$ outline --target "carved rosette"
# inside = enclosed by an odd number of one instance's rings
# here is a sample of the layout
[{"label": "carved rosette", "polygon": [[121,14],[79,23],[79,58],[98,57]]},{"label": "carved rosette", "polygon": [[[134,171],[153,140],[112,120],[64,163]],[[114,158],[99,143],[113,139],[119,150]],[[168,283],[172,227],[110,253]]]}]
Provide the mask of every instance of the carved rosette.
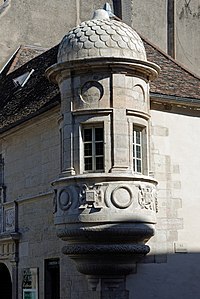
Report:
[{"label": "carved rosette", "polygon": [[54,183],[55,193],[54,208],[55,222],[57,230],[57,235],[63,240],[68,241],[67,245],[63,248],[63,252],[76,261],[78,270],[82,273],[89,275],[97,274],[100,275],[105,272],[111,274],[118,273],[127,274],[131,272],[133,268],[133,264],[140,258],[149,252],[149,248],[145,243],[154,233],[155,216],[157,209],[156,182],[151,179],[146,180],[132,179],[125,177],[107,176],[89,178],[88,175],[65,179]]}]

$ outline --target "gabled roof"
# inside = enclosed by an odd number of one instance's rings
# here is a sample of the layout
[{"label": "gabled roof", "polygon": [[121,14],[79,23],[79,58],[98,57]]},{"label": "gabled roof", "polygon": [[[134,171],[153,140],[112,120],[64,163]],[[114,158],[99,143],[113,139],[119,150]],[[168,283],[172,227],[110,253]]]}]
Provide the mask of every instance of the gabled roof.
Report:
[{"label": "gabled roof", "polygon": [[[58,45],[43,53],[44,49],[26,46],[25,47],[21,47],[13,59],[10,68],[0,81],[0,132],[4,131],[59,104],[60,100],[59,88],[48,80],[45,75],[45,70],[50,66],[57,62]],[[157,94],[182,98],[192,98],[200,101],[200,96],[199,92],[200,88],[200,78],[187,70],[169,56],[145,39],[143,40],[147,54],[148,61],[158,64],[161,68],[161,72],[159,76],[155,81],[150,83],[151,94]],[[33,69],[35,70],[23,88],[14,84],[13,80],[27,72],[29,72]]]},{"label": "gabled roof", "polygon": [[29,45],[21,45],[18,50],[9,69],[7,73],[8,74],[19,68],[30,61],[31,60],[48,50],[49,49],[45,48]]},{"label": "gabled roof", "polygon": [[159,76],[155,81],[151,82],[150,87],[151,93],[153,93],[173,96],[177,97],[199,99],[200,102],[200,77],[199,77],[188,70],[182,65],[151,43],[144,37],[143,40],[147,54],[147,57],[150,62],[153,62],[159,65],[161,69],[161,72]]}]

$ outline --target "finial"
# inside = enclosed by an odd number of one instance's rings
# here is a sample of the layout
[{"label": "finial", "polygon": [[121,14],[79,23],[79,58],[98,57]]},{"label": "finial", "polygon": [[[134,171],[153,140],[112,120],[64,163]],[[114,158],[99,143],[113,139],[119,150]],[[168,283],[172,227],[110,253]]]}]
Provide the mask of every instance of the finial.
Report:
[{"label": "finial", "polygon": [[93,19],[108,19],[109,20],[110,19],[109,16],[108,12],[106,10],[102,9],[98,9],[94,11]]},{"label": "finial", "polygon": [[120,21],[122,20],[116,16],[112,11],[112,9],[109,3],[107,2],[106,2],[103,8],[108,14],[110,18]]},{"label": "finial", "polygon": [[106,2],[103,8],[106,12],[107,10],[107,12],[109,16],[109,17],[113,17],[114,15],[112,11],[112,9],[109,3],[107,2]]}]

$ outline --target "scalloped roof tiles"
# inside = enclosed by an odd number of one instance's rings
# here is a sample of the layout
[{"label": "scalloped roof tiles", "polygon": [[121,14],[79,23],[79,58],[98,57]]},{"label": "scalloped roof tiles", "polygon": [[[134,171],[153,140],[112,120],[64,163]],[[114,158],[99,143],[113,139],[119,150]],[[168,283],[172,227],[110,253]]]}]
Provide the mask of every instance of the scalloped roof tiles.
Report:
[{"label": "scalloped roof tiles", "polygon": [[105,19],[94,19],[89,21],[83,22],[77,27],[69,31],[69,32],[63,39],[60,44],[58,55],[58,62],[63,62],[75,60],[80,59],[97,57],[101,56],[106,57],[123,57],[142,60],[146,60],[146,54],[144,46],[142,41],[138,34],[130,27],[124,23],[115,20]]}]

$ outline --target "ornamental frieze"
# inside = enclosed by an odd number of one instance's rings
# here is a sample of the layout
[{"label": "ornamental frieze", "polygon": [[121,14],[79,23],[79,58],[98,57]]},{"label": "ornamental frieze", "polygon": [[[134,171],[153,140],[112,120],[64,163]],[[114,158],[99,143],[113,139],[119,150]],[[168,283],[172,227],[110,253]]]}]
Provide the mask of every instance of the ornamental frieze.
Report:
[{"label": "ornamental frieze", "polygon": [[110,219],[124,214],[124,213],[132,215],[139,219],[140,214],[154,215],[157,211],[157,195],[155,185],[149,182],[140,182],[112,181],[110,182],[106,182],[90,184],[86,183],[63,185],[55,189],[54,212],[56,217],[65,217],[65,214],[70,219],[69,217],[77,217],[81,216],[83,220],[86,214],[87,218],[88,218],[91,212],[91,217],[95,217],[101,220],[106,220],[109,214]]}]

